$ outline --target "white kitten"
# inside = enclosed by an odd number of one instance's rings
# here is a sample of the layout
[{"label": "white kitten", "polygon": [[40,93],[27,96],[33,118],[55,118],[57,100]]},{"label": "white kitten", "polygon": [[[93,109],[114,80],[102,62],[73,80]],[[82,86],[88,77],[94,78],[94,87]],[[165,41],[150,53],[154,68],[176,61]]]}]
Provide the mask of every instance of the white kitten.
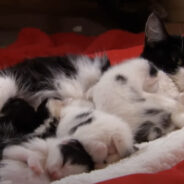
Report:
[{"label": "white kitten", "polygon": [[110,163],[118,160],[126,156],[133,151],[133,137],[131,132],[127,123],[115,116],[99,111],[93,109],[89,102],[84,101],[80,100],[75,100],[70,102],[68,106],[64,107],[61,112],[61,119],[57,129],[57,136],[60,137],[70,136],[75,139],[79,140],[84,146],[86,150],[92,157],[97,166],[104,163],[102,162]]},{"label": "white kitten", "polygon": [[96,85],[88,91],[88,98],[92,99],[97,109],[116,115],[120,117],[127,122],[128,122],[134,134],[146,134],[143,139],[138,141],[138,142],[150,140],[160,137],[160,136],[169,132],[175,128],[175,126],[180,127],[184,126],[184,109],[183,105],[176,100],[172,98],[156,93],[160,88],[158,84],[159,76],[154,67],[148,62],[150,61],[140,58],[128,60],[120,64],[113,67],[106,72],[104,74]]},{"label": "white kitten", "polygon": [[[32,176],[36,180],[32,183],[41,183],[41,179],[45,177],[45,180],[56,180],[64,177],[69,175],[76,174],[89,171],[94,169],[94,163],[93,161],[80,142],[76,140],[72,139],[67,139],[49,138],[45,140],[38,138],[33,138],[17,145],[9,145],[3,149],[3,154],[2,168],[0,168],[0,177],[4,180],[8,180],[14,182],[22,181],[22,184],[26,182],[27,176],[31,180]],[[7,173],[8,170],[12,170],[12,173]],[[26,174],[24,175],[22,177],[21,171]],[[16,176],[13,171],[16,170]]]}]

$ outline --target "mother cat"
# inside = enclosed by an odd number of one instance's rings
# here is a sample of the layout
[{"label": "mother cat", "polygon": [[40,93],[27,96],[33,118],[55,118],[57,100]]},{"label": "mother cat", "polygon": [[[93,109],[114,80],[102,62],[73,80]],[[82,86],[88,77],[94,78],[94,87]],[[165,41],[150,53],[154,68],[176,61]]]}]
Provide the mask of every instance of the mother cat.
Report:
[{"label": "mother cat", "polygon": [[176,85],[179,91],[182,92],[184,91],[184,37],[182,36],[169,35],[161,19],[155,14],[151,14],[148,19],[145,30],[145,36],[146,34],[144,49],[141,55],[143,57],[147,59],[153,63],[156,66],[167,74],[169,75],[169,76],[173,81]]}]

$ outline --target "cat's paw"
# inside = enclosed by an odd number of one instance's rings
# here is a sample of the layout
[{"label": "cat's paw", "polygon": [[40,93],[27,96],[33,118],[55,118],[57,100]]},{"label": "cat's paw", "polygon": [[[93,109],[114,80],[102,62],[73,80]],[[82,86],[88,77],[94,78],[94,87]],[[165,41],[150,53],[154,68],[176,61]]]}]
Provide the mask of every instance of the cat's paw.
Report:
[{"label": "cat's paw", "polygon": [[[131,154],[133,151],[133,139],[130,135],[128,140],[128,137],[126,137],[121,133],[115,133],[117,134],[113,134],[111,138],[112,140],[111,147],[113,147],[114,152],[108,154],[111,155],[115,155],[116,159],[110,159],[108,160],[113,160],[117,161],[117,160],[127,156]],[[119,159],[118,157],[119,155]],[[109,149],[110,151],[110,148]]]},{"label": "cat's paw", "polygon": [[104,160],[106,160],[108,154],[108,150],[107,145],[106,146],[103,142],[97,141],[87,141],[87,144],[84,144],[84,146],[87,151],[91,156],[93,159],[95,163],[103,163]]},{"label": "cat's paw", "polygon": [[173,122],[174,122],[174,126],[175,124],[177,128],[181,128],[184,127],[184,113],[173,113],[171,117]]},{"label": "cat's paw", "polygon": [[[56,180],[61,178],[62,176],[60,171],[61,171],[63,163],[63,156],[60,151],[59,146],[55,145],[57,146],[52,147],[52,145],[50,150],[49,148],[48,156],[46,160],[46,164],[45,167],[49,176],[52,180]],[[67,139],[63,141],[63,144],[67,144],[68,140]]]},{"label": "cat's paw", "polygon": [[159,81],[157,76],[155,77],[150,77],[150,76],[146,78],[143,85],[143,90],[150,93],[156,93],[158,91],[159,85]]},{"label": "cat's paw", "polygon": [[38,175],[40,175],[44,173],[44,170],[42,165],[43,159],[39,154],[33,154],[28,158],[27,162],[29,169],[30,167],[32,171]]}]

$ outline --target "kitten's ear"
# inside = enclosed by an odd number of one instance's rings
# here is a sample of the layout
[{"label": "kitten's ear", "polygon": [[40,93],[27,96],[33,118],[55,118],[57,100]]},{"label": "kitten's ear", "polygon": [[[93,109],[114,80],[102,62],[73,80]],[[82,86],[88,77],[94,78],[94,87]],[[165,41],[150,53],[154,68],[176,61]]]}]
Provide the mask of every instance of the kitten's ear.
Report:
[{"label": "kitten's ear", "polygon": [[152,13],[148,18],[147,22],[146,23],[145,32],[146,38],[146,42],[150,43],[155,42],[161,41],[166,39],[168,36],[168,34],[164,25],[160,18],[154,13]]},{"label": "kitten's ear", "polygon": [[61,100],[55,99],[49,99],[47,103],[47,107],[51,115],[56,118],[59,119],[62,107],[63,107],[63,104]]}]

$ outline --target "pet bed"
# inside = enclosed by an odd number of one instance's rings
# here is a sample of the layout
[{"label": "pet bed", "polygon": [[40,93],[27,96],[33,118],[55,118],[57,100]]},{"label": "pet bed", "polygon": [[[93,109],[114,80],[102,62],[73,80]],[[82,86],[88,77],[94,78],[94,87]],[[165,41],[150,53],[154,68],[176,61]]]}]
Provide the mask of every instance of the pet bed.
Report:
[{"label": "pet bed", "polygon": [[[134,34],[119,30],[114,30],[108,31],[98,36],[93,36],[89,37],[73,33],[60,33],[52,35],[48,35],[40,30],[33,28],[26,28],[19,33],[18,38],[15,42],[6,48],[0,48],[0,64],[1,68],[12,65],[25,59],[26,58],[33,58],[39,56],[49,56],[69,54],[87,54],[92,56],[98,54],[107,54],[112,64],[115,64],[125,59],[138,56],[142,51],[144,39],[144,34]],[[137,184],[166,183],[168,184],[175,183],[179,184],[184,182],[184,156],[184,129],[176,131],[167,136],[149,143],[139,145],[141,151],[139,151],[130,157],[122,160],[117,163],[111,165],[104,169],[93,171],[90,173],[84,173],[67,177],[59,181],[53,182],[53,184],[87,184],[91,183],[110,184]]]}]

